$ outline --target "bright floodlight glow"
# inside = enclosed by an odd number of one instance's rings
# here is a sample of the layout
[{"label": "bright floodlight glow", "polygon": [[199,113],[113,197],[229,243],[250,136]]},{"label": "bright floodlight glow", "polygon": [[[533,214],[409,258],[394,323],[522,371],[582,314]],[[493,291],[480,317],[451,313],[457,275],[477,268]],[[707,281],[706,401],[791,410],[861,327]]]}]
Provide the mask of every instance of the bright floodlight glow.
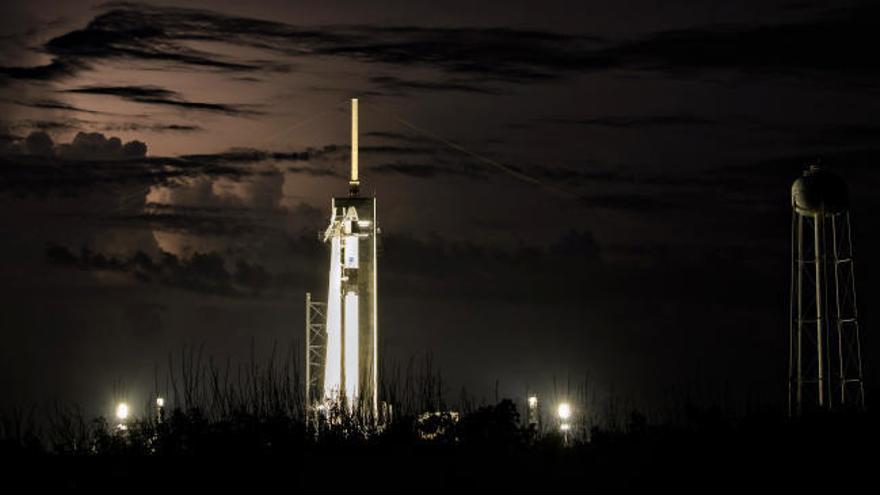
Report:
[{"label": "bright floodlight glow", "polygon": [[345,358],[345,388],[346,398],[350,407],[354,405],[358,394],[359,376],[359,358],[358,354],[359,348],[359,300],[357,292],[347,292],[345,296],[344,305],[345,322],[344,336]]},{"label": "bright floodlight glow", "polygon": [[571,429],[571,425],[568,423],[564,423],[560,425],[561,432],[562,431],[568,431]]},{"label": "bright floodlight glow", "polygon": [[537,407],[538,400],[536,396],[529,396],[528,399],[528,404],[529,408],[533,408]]},{"label": "bright floodlight glow", "polygon": [[165,403],[165,402],[164,398],[160,397],[157,397],[156,401],[156,405],[159,407],[164,407]]},{"label": "bright floodlight glow", "polygon": [[341,313],[342,309],[341,292],[341,240],[338,235],[331,238],[331,262],[329,276],[326,329],[327,334],[324,385],[324,400],[336,400],[341,388],[341,376],[342,368],[341,364],[342,348]]},{"label": "bright floodlight glow", "polygon": [[564,402],[559,404],[557,413],[559,418],[563,420],[566,420],[570,418],[572,413],[571,406],[567,403]]},{"label": "bright floodlight glow", "polygon": [[116,416],[121,422],[127,419],[129,415],[129,407],[126,402],[122,402],[117,405],[116,410]]}]

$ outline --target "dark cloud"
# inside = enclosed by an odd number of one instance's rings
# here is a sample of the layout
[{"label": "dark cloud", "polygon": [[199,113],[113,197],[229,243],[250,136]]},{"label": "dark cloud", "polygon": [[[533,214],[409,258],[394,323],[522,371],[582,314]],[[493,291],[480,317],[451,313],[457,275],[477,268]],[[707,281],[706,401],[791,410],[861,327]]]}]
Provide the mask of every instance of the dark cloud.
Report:
[{"label": "dark cloud", "polygon": [[51,158],[20,154],[20,149],[12,148],[13,154],[0,155],[0,190],[11,192],[19,196],[35,195],[42,196],[51,193],[58,193],[67,196],[89,195],[103,186],[110,187],[121,185],[147,187],[151,185],[174,185],[175,179],[202,177],[227,177],[238,178],[249,175],[249,172],[236,168],[188,162],[172,158],[154,157],[93,160],[64,160],[57,157]]},{"label": "dark cloud", "polygon": [[27,154],[38,156],[51,156],[55,153],[54,143],[50,136],[46,133],[41,131],[42,132],[34,132],[28,135],[24,142],[24,146],[23,148]]},{"label": "dark cloud", "polygon": [[[191,48],[186,43],[193,40],[228,43],[267,50],[286,56],[329,55],[399,65],[420,65],[436,67],[450,73],[478,75],[485,80],[506,81],[524,81],[557,77],[562,72],[570,72],[596,65],[595,57],[585,50],[600,41],[594,37],[565,35],[556,33],[508,29],[341,26],[307,28],[276,22],[230,16],[204,10],[117,3],[108,5],[108,10],[96,17],[85,27],[51,39],[43,48],[55,59],[45,66],[0,68],[0,74],[19,79],[52,79],[69,75],[96,62],[115,59],[177,64],[197,68],[246,72],[287,69],[286,65],[264,60],[236,60]],[[472,90],[475,86],[459,83],[457,90]],[[435,89],[449,90],[450,86],[438,85]],[[416,82],[418,89],[432,89]]]},{"label": "dark cloud", "polygon": [[157,124],[130,122],[122,123],[110,123],[102,125],[101,129],[107,131],[146,132],[154,132],[158,133],[167,132],[180,132],[182,133],[197,132],[204,130],[201,126],[189,124]]},{"label": "dark cloud", "polygon": [[326,219],[325,212],[306,203],[301,202],[290,208],[283,207],[274,202],[237,202],[219,199],[213,202],[217,206],[190,206],[182,204],[147,202],[139,210],[126,214],[112,214],[102,215],[101,220],[107,227],[117,226],[121,228],[140,228],[154,232],[184,234],[193,238],[226,238],[227,240],[256,239],[263,241],[286,241],[291,233],[314,232],[321,228]]},{"label": "dark cloud", "polygon": [[[405,294],[409,297],[436,300],[474,298],[479,301],[530,301],[537,304],[591,300],[596,302],[637,296],[641,300],[675,300],[685,294],[697,301],[728,300],[734,305],[751,296],[743,288],[754,282],[748,270],[741,270],[744,263],[776,261],[776,251],[758,252],[761,248],[722,243],[711,247],[693,244],[678,246],[639,245],[614,248],[628,250],[642,260],[642,264],[617,264],[606,259],[607,252],[590,231],[569,230],[544,245],[523,244],[504,246],[485,242],[453,241],[437,236],[422,238],[404,234],[387,234],[380,237],[381,283],[386,294]],[[326,247],[313,237],[290,238],[289,256],[301,258],[307,265],[326,258]],[[731,285],[720,288],[717,293],[702,292],[690,285],[688,277],[697,277],[705,271],[706,264],[726,267],[723,277]],[[288,278],[299,271],[274,270],[264,267],[274,281],[270,286],[283,287],[282,279],[292,286],[311,287],[307,284],[297,284]],[[770,298],[760,304],[773,306],[774,302]],[[303,273],[316,271],[306,267]],[[763,294],[774,289],[765,287]]]},{"label": "dark cloud", "polygon": [[[228,42],[233,41],[224,37],[224,30],[238,25],[238,32],[227,32],[232,38],[250,32],[260,39],[260,26],[273,24],[228,17],[198,10],[152,7],[135,4],[107,4],[110,10],[96,17],[83,29],[75,30],[49,40],[43,48],[54,60],[42,66],[22,67],[0,67],[0,74],[12,79],[51,80],[63,78],[90,67],[93,63],[108,60],[132,60],[179,65],[212,70],[237,71],[283,71],[289,69],[286,64],[265,60],[232,60],[220,55],[193,49],[184,42],[198,39]],[[248,26],[256,30],[248,32]]]},{"label": "dark cloud", "polygon": [[364,154],[391,155],[430,155],[439,154],[439,150],[437,148],[422,146],[393,146],[385,145],[371,146],[359,146],[359,153]]},{"label": "dark cloud", "polygon": [[324,93],[330,93],[342,95],[349,97],[356,95],[360,97],[381,97],[390,96],[386,92],[369,89],[358,87],[343,87],[328,85],[308,85],[305,89],[311,92]]},{"label": "dark cloud", "polygon": [[[148,204],[142,213],[131,215],[118,215],[107,219],[111,221],[127,227],[138,226],[165,232],[178,232],[197,235],[222,236],[233,238],[253,234],[277,232],[278,230],[265,225],[266,218],[257,218],[248,214],[252,210],[236,212],[233,208],[228,207],[220,211],[210,211],[203,208],[192,208],[176,206],[169,209],[160,209],[154,204]],[[261,212],[264,217],[267,212]]]},{"label": "dark cloud", "polygon": [[43,131],[67,131],[80,129],[85,125],[91,124],[91,122],[73,118],[66,118],[68,119],[51,120],[31,119],[27,119],[14,122],[10,127],[17,129],[35,129]]},{"label": "dark cloud", "polygon": [[326,211],[320,208],[315,207],[305,202],[300,202],[293,208],[289,210],[290,214],[307,226],[312,226],[323,227],[326,220]]},{"label": "dark cloud", "polygon": [[182,177],[216,176],[239,177],[250,174],[245,170],[207,161],[202,162],[175,157],[146,157],[146,143],[135,140],[123,143],[118,137],[108,137],[100,133],[78,133],[70,143],[53,143],[51,137],[43,131],[35,131],[24,139],[13,137],[4,144],[0,158],[0,190],[12,191],[18,194],[40,194],[57,191],[69,194],[88,193],[92,187],[100,185],[142,185],[165,184],[174,179]]},{"label": "dark cloud", "polygon": [[836,125],[824,125],[808,130],[803,130],[791,127],[788,128],[789,133],[795,134],[795,143],[800,147],[819,146],[824,147],[864,145],[872,145],[880,141],[880,125],[870,124],[838,124]]},{"label": "dark cloud", "polygon": [[197,102],[184,99],[179,93],[167,89],[154,86],[89,86],[65,90],[69,93],[116,96],[125,100],[143,104],[169,106],[191,110],[216,112],[233,115],[251,115],[259,113],[254,110],[243,106],[218,103]]},{"label": "dark cloud", "polygon": [[76,61],[71,60],[63,61],[56,59],[50,63],[42,66],[26,67],[4,67],[0,66],[0,76],[9,79],[14,79],[45,81],[54,80],[73,75],[84,67],[82,64]]},{"label": "dark cloud", "polygon": [[[355,26],[347,29],[349,36],[329,41],[318,47],[318,52],[322,54],[344,56],[366,61],[400,65],[424,65],[438,68],[450,73],[474,76],[486,82],[524,82],[546,80],[604,65],[604,61],[598,60],[590,50],[603,40],[596,37],[571,35],[557,33],[499,28],[444,28]],[[476,88],[472,82],[469,87]]]},{"label": "dark cloud", "polygon": [[89,271],[117,272],[129,274],[136,280],[146,283],[156,282],[170,286],[198,292],[227,295],[238,295],[238,289],[233,283],[233,275],[226,267],[225,259],[217,253],[197,253],[187,259],[181,259],[169,253],[163,253],[159,259],[154,259],[142,251],[138,251],[128,257],[118,257],[95,252],[84,246],[77,254],[65,246],[51,245],[46,250],[47,261],[53,265]]},{"label": "dark cloud", "polygon": [[79,108],[65,102],[53,99],[35,99],[37,100],[19,101],[14,102],[18,105],[38,109],[58,110],[82,113],[95,114],[106,114],[103,112]]},{"label": "dark cloud", "polygon": [[370,164],[370,173],[381,174],[394,174],[423,179],[441,176],[458,176],[484,180],[488,178],[487,174],[484,171],[472,166],[464,166],[459,164],[437,163],[422,163],[395,162],[391,163]]},{"label": "dark cloud", "polygon": [[180,158],[193,161],[215,163],[247,163],[267,161],[287,161],[292,162],[316,160],[322,158],[327,155],[345,149],[337,145],[327,145],[320,148],[307,148],[306,150],[298,152],[276,152],[249,148],[241,149],[233,149],[225,152],[210,154],[202,154],[184,155]]},{"label": "dark cloud", "polygon": [[66,92],[87,94],[108,95],[117,96],[126,99],[136,101],[140,99],[147,99],[154,98],[165,99],[178,97],[177,93],[166,89],[154,86],[91,86],[67,90]]},{"label": "dark cloud", "polygon": [[371,137],[391,141],[399,141],[411,143],[424,143],[432,141],[420,135],[386,131],[371,131],[363,133],[365,137]]},{"label": "dark cloud", "polygon": [[843,149],[832,147],[819,150],[815,152],[799,152],[764,158],[749,162],[725,166],[720,169],[718,179],[730,184],[738,190],[749,188],[756,192],[764,191],[770,188],[778,188],[782,184],[788,185],[795,178],[801,175],[806,165],[819,163],[843,175],[852,186],[858,185],[872,187],[880,181],[876,165],[880,160],[880,149],[876,146],[866,146],[853,149]]},{"label": "dark cloud", "polygon": [[[43,47],[55,60],[41,67],[0,67],[0,73],[12,78],[48,80],[70,74],[97,60],[126,59],[171,63],[219,70],[246,71],[283,70],[283,65],[266,61],[234,60],[190,48],[186,43],[192,40],[229,43],[268,50],[286,56],[330,55],[386,64],[431,66],[452,74],[474,76],[466,81],[414,81],[377,76],[373,82],[399,89],[492,93],[485,85],[476,82],[527,82],[598,70],[627,69],[676,72],[683,75],[714,70],[730,70],[749,73],[819,73],[833,77],[858,78],[879,72],[880,64],[871,52],[880,24],[880,6],[867,2],[854,7],[826,10],[809,20],[761,25],[717,25],[657,33],[643,38],[616,43],[594,37],[501,28],[443,28],[358,26],[302,27],[276,22],[237,17],[201,10],[119,3],[108,5],[108,10],[94,18],[86,27],[52,39]],[[144,95],[162,104],[185,106],[182,102]]]},{"label": "dark cloud", "polygon": [[[380,255],[386,260],[383,270],[383,284],[390,293],[414,293],[445,298],[457,293],[476,295],[490,299],[507,298],[519,299],[541,294],[541,298],[563,297],[568,298],[583,294],[585,287],[576,279],[561,283],[555,274],[563,265],[570,271],[590,271],[602,267],[601,250],[590,232],[569,231],[545,249],[522,245],[512,249],[468,242],[453,242],[438,238],[422,239],[404,235],[382,236]],[[301,267],[289,266],[275,269],[247,259],[237,259],[215,252],[197,253],[185,258],[163,252],[156,258],[139,251],[126,255],[99,253],[85,246],[77,250],[55,244],[46,247],[46,260],[53,266],[98,272],[113,272],[130,276],[132,281],[147,284],[156,283],[185,290],[233,297],[268,296],[289,296],[291,291],[299,292],[306,281],[303,272],[313,272],[314,260],[324,258],[324,245],[312,236],[289,237],[287,256],[301,260]],[[524,276],[535,282],[529,288],[512,282]],[[467,273],[469,277],[461,278],[460,273]]]},{"label": "dark cloud", "polygon": [[665,197],[665,194],[644,194],[622,193],[619,194],[608,194],[586,195],[580,196],[578,200],[579,204],[585,207],[593,209],[622,210],[640,213],[644,213],[662,211],[667,211],[671,209],[680,209],[686,206]]},{"label": "dark cloud", "polygon": [[476,82],[465,80],[429,81],[415,80],[411,80],[390,76],[374,76],[369,79],[371,83],[379,86],[384,90],[393,94],[404,95],[412,91],[439,91],[444,92],[448,91],[480,94],[487,95],[496,95],[502,93],[499,89]]},{"label": "dark cloud", "polygon": [[124,143],[117,137],[107,137],[100,133],[90,133],[78,132],[70,143],[56,144],[45,131],[33,131],[21,142],[17,152],[21,154],[48,159],[57,158],[63,160],[112,160],[142,158],[146,156],[146,145],[139,141],[131,141]]},{"label": "dark cloud", "polygon": [[[30,160],[14,159],[3,171],[4,186],[24,190],[80,189],[95,184],[171,184],[180,177],[229,177],[237,179],[271,172],[277,174],[279,170],[263,171],[253,166],[263,162],[304,162],[286,167],[285,171],[319,177],[334,177],[340,174],[334,167],[320,165],[342,153],[348,153],[345,146],[333,145],[296,151],[282,152],[253,149],[235,149],[220,153],[185,155],[177,157],[145,157],[145,145],[134,142],[123,144],[118,138],[108,138],[100,134],[79,133],[71,143],[42,147],[43,152],[29,152]],[[643,213],[685,208],[690,202],[720,193],[720,178],[709,175],[665,175],[637,174],[620,170],[589,166],[581,169],[543,165],[510,166],[515,173],[525,174],[550,187],[567,187],[576,205],[591,209],[616,210]],[[489,169],[471,160],[457,160],[447,155],[436,155],[434,149],[420,146],[375,146],[363,150],[378,155],[427,155],[431,160],[419,161],[400,160],[370,164],[370,172],[379,175],[395,175],[418,179],[443,177],[485,181],[490,177]],[[263,227],[257,222],[232,222],[220,217],[194,219],[179,212],[160,211],[126,219],[170,230],[194,227],[198,232],[225,235],[231,232]],[[640,192],[616,191],[605,186],[640,186]],[[576,192],[576,187],[600,185],[600,192]],[[57,166],[65,161],[84,162],[76,170]],[[741,183],[741,179],[731,176],[723,179],[731,189]],[[42,162],[35,159],[38,155],[44,157]]]},{"label": "dark cloud", "polygon": [[594,183],[612,185],[669,187],[706,187],[719,186],[723,184],[713,172],[700,172],[694,171],[683,173],[676,172],[663,174],[651,173],[636,173],[630,168],[619,167],[611,168],[607,166],[601,167],[594,163],[585,163],[582,168],[531,164],[517,169],[541,179],[546,179],[565,184],[576,185]]},{"label": "dark cloud", "polygon": [[295,261],[273,269],[262,263],[226,252],[196,252],[184,257],[162,251],[152,256],[139,249],[128,254],[120,253],[113,254],[97,252],[86,245],[76,250],[60,244],[47,245],[45,256],[47,263],[58,268],[76,269],[81,271],[115,273],[129,277],[131,282],[143,284],[156,284],[192,292],[238,298],[258,297],[265,298],[300,296],[304,284],[318,284],[313,268],[314,260],[323,257],[323,244],[313,236],[288,238],[286,261]]},{"label": "dark cloud", "polygon": [[56,152],[61,159],[80,160],[111,160],[141,158],[146,157],[147,149],[145,143],[138,141],[130,141],[123,144],[119,138],[115,137],[108,138],[100,133],[89,133],[79,132],[69,144],[57,145]]},{"label": "dark cloud", "polygon": [[680,126],[704,126],[717,124],[717,120],[691,115],[655,115],[653,116],[607,116],[583,119],[573,118],[548,118],[538,119],[539,122],[558,124],[567,124],[614,128],[637,129],[655,127]]},{"label": "dark cloud", "polygon": [[292,166],[285,168],[288,172],[307,175],[315,177],[338,177],[341,175],[334,170],[326,168],[317,168],[305,166]]},{"label": "dark cloud", "polygon": [[[87,133],[79,132],[70,143],[53,144],[51,153],[31,153],[23,138],[8,133],[0,146],[0,189],[24,194],[62,191],[66,194],[86,193],[92,187],[98,185],[175,185],[175,180],[183,178],[210,178],[225,177],[237,180],[246,177],[279,173],[277,169],[258,168],[253,166],[265,162],[299,162],[320,161],[338,151],[339,147],[335,145],[285,152],[250,149],[235,149],[220,153],[184,155],[174,157],[146,156],[146,144],[137,140],[124,143],[118,138],[106,136],[100,133]],[[291,170],[317,176],[334,174],[333,170],[310,166]],[[44,133],[32,135],[32,139],[52,139]],[[48,150],[44,145],[40,150]]]},{"label": "dark cloud", "polygon": [[[698,74],[718,70],[749,74],[774,74],[812,76],[835,79],[845,83],[876,75],[880,70],[880,61],[873,55],[880,27],[880,6],[875,2],[863,2],[858,5],[829,9],[811,19],[794,22],[757,25],[718,25],[662,32],[641,39],[623,43],[602,51],[602,57],[610,62],[609,67],[671,72],[679,75]],[[876,88],[876,82],[868,80],[868,85]]]},{"label": "dark cloud", "polygon": [[11,134],[7,132],[2,132],[0,135],[0,156],[11,154],[21,154],[20,143],[24,138],[21,136],[15,134]]},{"label": "dark cloud", "polygon": [[636,180],[618,171],[603,171],[583,170],[567,167],[553,167],[545,165],[530,165],[527,169],[528,173],[542,178],[569,184],[579,184],[587,182],[600,182],[615,183],[632,182]]}]

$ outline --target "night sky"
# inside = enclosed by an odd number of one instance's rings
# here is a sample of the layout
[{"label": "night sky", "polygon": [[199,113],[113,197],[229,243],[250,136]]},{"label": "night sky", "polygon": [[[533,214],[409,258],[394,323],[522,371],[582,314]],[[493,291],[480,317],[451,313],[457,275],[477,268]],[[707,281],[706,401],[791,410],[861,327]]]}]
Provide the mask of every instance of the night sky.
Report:
[{"label": "night sky", "polygon": [[378,196],[380,229],[379,316],[382,359],[403,361],[431,351],[454,397],[462,386],[478,397],[520,395],[588,377],[599,395],[618,394],[647,409],[662,410],[673,396],[718,403],[731,410],[781,404],[785,398],[790,266],[790,184],[805,166],[819,160],[850,183],[867,385],[877,384],[878,340],[874,336],[880,267],[872,258],[880,247],[877,228],[880,139],[880,7],[875,2],[790,0],[720,1],[593,0],[577,2],[444,1],[329,2],[317,1],[184,1],[160,3],[8,1],[0,5],[0,391],[0,406],[72,400],[101,413],[122,385],[133,402],[145,401],[158,371],[185,346],[201,347],[217,361],[250,359],[252,342],[258,357],[302,339],[304,292],[326,299],[327,248],[316,236],[329,220],[330,197],[346,194],[349,138],[348,97],[361,98],[361,191]]}]

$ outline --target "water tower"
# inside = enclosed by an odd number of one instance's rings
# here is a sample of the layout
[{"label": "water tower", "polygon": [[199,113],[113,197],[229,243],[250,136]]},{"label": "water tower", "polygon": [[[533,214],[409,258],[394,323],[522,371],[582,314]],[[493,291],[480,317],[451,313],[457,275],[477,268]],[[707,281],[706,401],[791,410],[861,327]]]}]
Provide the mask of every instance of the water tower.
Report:
[{"label": "water tower", "polygon": [[790,417],[818,411],[863,409],[865,403],[857,306],[848,188],[841,178],[825,169],[815,165],[810,167],[792,184],[792,271],[790,311],[788,408]]}]

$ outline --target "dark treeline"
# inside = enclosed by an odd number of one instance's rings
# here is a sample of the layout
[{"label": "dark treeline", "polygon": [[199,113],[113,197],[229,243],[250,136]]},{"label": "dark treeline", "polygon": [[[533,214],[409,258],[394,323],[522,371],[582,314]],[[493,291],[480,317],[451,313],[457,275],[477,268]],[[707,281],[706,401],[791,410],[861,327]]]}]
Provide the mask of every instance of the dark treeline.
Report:
[{"label": "dark treeline", "polygon": [[220,364],[191,347],[169,361],[166,375],[156,379],[156,394],[168,398],[161,416],[154,404],[134,411],[122,429],[117,418],[87,418],[80,408],[71,405],[4,413],[0,420],[0,462],[8,469],[5,481],[38,488],[87,489],[165,487],[198,489],[327,488],[364,487],[426,489],[465,489],[475,487],[538,490],[563,483],[574,483],[591,490],[679,488],[750,489],[757,487],[842,489],[867,480],[870,447],[878,440],[876,421],[868,414],[829,414],[790,421],[780,412],[756,413],[732,420],[716,408],[684,404],[679,420],[653,418],[611,397],[600,407],[586,380],[564,395],[575,411],[566,434],[560,431],[558,419],[548,410],[542,411],[537,425],[529,424],[526,402],[499,397],[479,401],[462,391],[452,399],[430,356],[385,366],[379,390],[392,411],[381,423],[358,415],[339,414],[330,422],[313,413],[307,415],[298,349],[292,347],[284,353],[273,351],[268,360],[240,365]]}]

